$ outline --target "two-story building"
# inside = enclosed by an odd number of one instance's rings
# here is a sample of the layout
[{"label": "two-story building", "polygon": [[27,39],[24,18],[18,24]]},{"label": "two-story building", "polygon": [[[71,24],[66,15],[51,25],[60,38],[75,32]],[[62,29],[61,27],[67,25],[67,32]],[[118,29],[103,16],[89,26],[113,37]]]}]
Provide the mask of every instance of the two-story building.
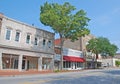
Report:
[{"label": "two-story building", "polygon": [[[99,67],[101,64],[101,57],[100,57],[95,61],[96,56],[94,56],[96,55],[92,53],[87,51],[86,46],[87,45],[89,40],[93,38],[95,38],[95,36],[94,36],[90,34],[88,35],[84,36],[86,37],[81,37],[77,40],[73,42],[69,39],[66,39],[64,42],[63,47],[66,48],[81,52],[82,52],[83,56],[82,54],[83,57],[81,57],[85,59],[85,61],[80,63],[84,64],[84,66],[83,64],[84,68],[94,68],[94,65],[96,62]],[[55,58],[55,63],[58,67],[58,64],[60,68],[60,60],[61,62],[60,58],[60,54],[59,56],[60,52],[60,39],[56,39],[55,42],[55,50],[56,56],[55,54],[56,60]],[[75,56],[74,54],[73,56]]]},{"label": "two-story building", "polygon": [[35,27],[16,20],[9,18],[5,16],[1,13],[0,14],[0,70],[17,70],[21,71],[26,70],[48,70],[53,69],[54,61],[53,62],[54,52],[54,33],[49,32]]}]

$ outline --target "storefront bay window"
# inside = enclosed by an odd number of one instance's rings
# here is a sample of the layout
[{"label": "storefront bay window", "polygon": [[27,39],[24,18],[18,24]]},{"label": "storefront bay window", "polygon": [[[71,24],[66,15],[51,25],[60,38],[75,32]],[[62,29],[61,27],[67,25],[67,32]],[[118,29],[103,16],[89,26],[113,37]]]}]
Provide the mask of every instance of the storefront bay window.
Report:
[{"label": "storefront bay window", "polygon": [[18,69],[18,60],[19,56],[18,55],[8,54],[2,54],[2,61],[3,69]]},{"label": "storefront bay window", "polygon": [[30,70],[34,69],[36,70],[37,68],[38,70],[38,57],[25,56],[23,56],[22,65],[22,69],[25,70],[29,70],[32,69]]},{"label": "storefront bay window", "polygon": [[69,61],[64,61],[63,64],[63,68],[71,68],[71,62]]},{"label": "storefront bay window", "polygon": [[42,61],[42,69],[46,70],[50,70],[51,66],[52,59],[50,58],[43,58]]}]

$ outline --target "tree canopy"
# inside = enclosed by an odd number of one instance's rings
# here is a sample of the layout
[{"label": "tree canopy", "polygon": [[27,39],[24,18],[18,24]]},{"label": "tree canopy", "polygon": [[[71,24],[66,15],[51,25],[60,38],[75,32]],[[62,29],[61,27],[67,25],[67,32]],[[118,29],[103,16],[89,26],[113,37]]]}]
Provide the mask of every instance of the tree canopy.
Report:
[{"label": "tree canopy", "polygon": [[57,3],[51,3],[53,4],[46,2],[42,7],[41,5],[40,12],[41,10],[40,15],[40,19],[41,23],[42,23],[47,26],[49,26],[53,29],[55,33],[58,33],[60,37],[60,42],[61,40],[60,44],[61,52],[61,70],[63,66],[62,62],[63,64],[63,58],[62,54],[63,48],[63,44],[66,38],[67,39],[71,39],[71,41],[79,40],[78,39],[79,37],[84,36],[90,33],[89,29],[87,28],[89,20],[91,20],[87,17],[86,16],[86,12],[84,10],[80,10],[75,13],[76,8],[68,3],[69,2],[66,2],[62,5],[61,5]]},{"label": "tree canopy", "polygon": [[99,53],[100,54],[104,56],[108,56],[106,55],[110,56],[114,56],[116,53],[118,49],[119,48],[115,45],[110,43],[110,41],[106,38],[102,37],[98,37],[98,38],[91,39],[88,43],[87,47],[86,45],[87,50],[91,51],[91,52],[96,54],[96,57]]},{"label": "tree canopy", "polygon": [[90,30],[89,32],[89,29],[85,28],[88,26],[88,23],[90,19],[87,17],[86,16],[86,12],[83,11],[85,10],[80,10],[74,14],[74,12],[72,11],[76,10],[76,8],[68,3],[69,2],[66,2],[62,5],[55,3],[49,4],[51,3],[46,2],[42,7],[41,5],[40,12],[41,10],[40,15],[40,19],[41,23],[42,23],[47,26],[49,26],[56,32],[54,33],[58,33],[60,36],[60,38],[68,38],[72,40],[73,40],[73,41],[78,39],[78,37],[83,36],[87,34],[89,34]]}]

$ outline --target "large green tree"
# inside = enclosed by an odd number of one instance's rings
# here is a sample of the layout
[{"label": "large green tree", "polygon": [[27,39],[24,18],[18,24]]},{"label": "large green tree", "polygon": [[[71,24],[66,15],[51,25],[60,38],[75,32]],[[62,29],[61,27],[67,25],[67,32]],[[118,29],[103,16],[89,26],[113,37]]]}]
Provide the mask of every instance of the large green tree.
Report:
[{"label": "large green tree", "polygon": [[68,3],[69,2],[66,2],[62,5],[61,5],[57,3],[50,3],[46,2],[42,7],[41,5],[40,12],[41,10],[40,15],[40,19],[41,23],[42,23],[47,26],[50,26],[54,31],[54,32],[59,34],[61,42],[61,70],[63,66],[62,62],[63,64],[63,55],[62,57],[63,44],[66,38],[67,39],[71,39],[73,41],[78,40],[78,36],[79,37],[89,34],[89,32],[90,32],[88,28],[87,28],[89,20],[91,20],[87,17],[86,16],[86,12],[84,10],[80,10],[76,12],[73,10],[76,10],[76,8]]},{"label": "large green tree", "polygon": [[[118,49],[119,48],[115,45],[110,43],[110,42],[107,38],[101,37],[97,37],[99,38],[94,38],[90,40],[89,41],[87,45],[86,46],[87,50],[95,54],[96,54],[96,61],[99,53],[100,54],[103,56],[112,56],[113,57],[116,53]],[[96,66],[96,65],[95,64],[95,66]]]}]

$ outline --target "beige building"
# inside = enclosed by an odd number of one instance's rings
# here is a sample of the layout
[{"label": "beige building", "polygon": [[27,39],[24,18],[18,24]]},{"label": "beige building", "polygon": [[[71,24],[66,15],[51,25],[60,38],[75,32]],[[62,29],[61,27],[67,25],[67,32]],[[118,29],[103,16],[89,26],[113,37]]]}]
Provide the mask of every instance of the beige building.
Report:
[{"label": "beige building", "polygon": [[53,69],[54,61],[53,62],[54,52],[54,33],[49,32],[35,27],[15,20],[7,17],[0,13],[0,70],[17,70],[21,71],[26,70],[48,70]]},{"label": "beige building", "polygon": [[[120,53],[116,53],[114,57],[105,57],[102,59],[102,65],[103,67],[118,67],[116,64],[116,61],[119,61],[120,62]],[[120,66],[119,67],[120,67]]]},{"label": "beige building", "polygon": [[[64,42],[63,46],[66,48],[70,48],[75,50],[84,51],[86,50],[86,45],[90,39],[94,38],[96,37],[90,34],[88,35],[84,36],[86,37],[81,37],[77,40],[73,42],[69,39],[66,39]],[[60,45],[60,39],[56,39],[55,41],[55,45],[58,46]]]},{"label": "beige building", "polygon": [[[67,39],[65,40],[63,45],[65,49],[66,48],[80,51],[82,52],[82,56],[84,57],[81,57],[85,59],[84,63],[83,61],[82,64],[83,62],[85,67],[84,68],[86,67],[87,68],[93,68],[95,62],[95,58],[96,58],[94,54],[89,52],[88,53],[86,49],[86,45],[87,45],[89,40],[93,38],[94,38],[96,37],[90,34],[88,35],[84,36],[86,37],[81,37],[77,40],[73,42],[69,39]],[[56,60],[55,63],[57,66],[60,65],[60,55],[59,56],[60,52],[59,49],[60,43],[60,39],[56,39],[55,42],[55,49],[56,57],[59,58],[59,61],[57,58],[57,62]],[[100,56],[98,60],[97,58],[98,66],[101,62],[101,60]]]}]

